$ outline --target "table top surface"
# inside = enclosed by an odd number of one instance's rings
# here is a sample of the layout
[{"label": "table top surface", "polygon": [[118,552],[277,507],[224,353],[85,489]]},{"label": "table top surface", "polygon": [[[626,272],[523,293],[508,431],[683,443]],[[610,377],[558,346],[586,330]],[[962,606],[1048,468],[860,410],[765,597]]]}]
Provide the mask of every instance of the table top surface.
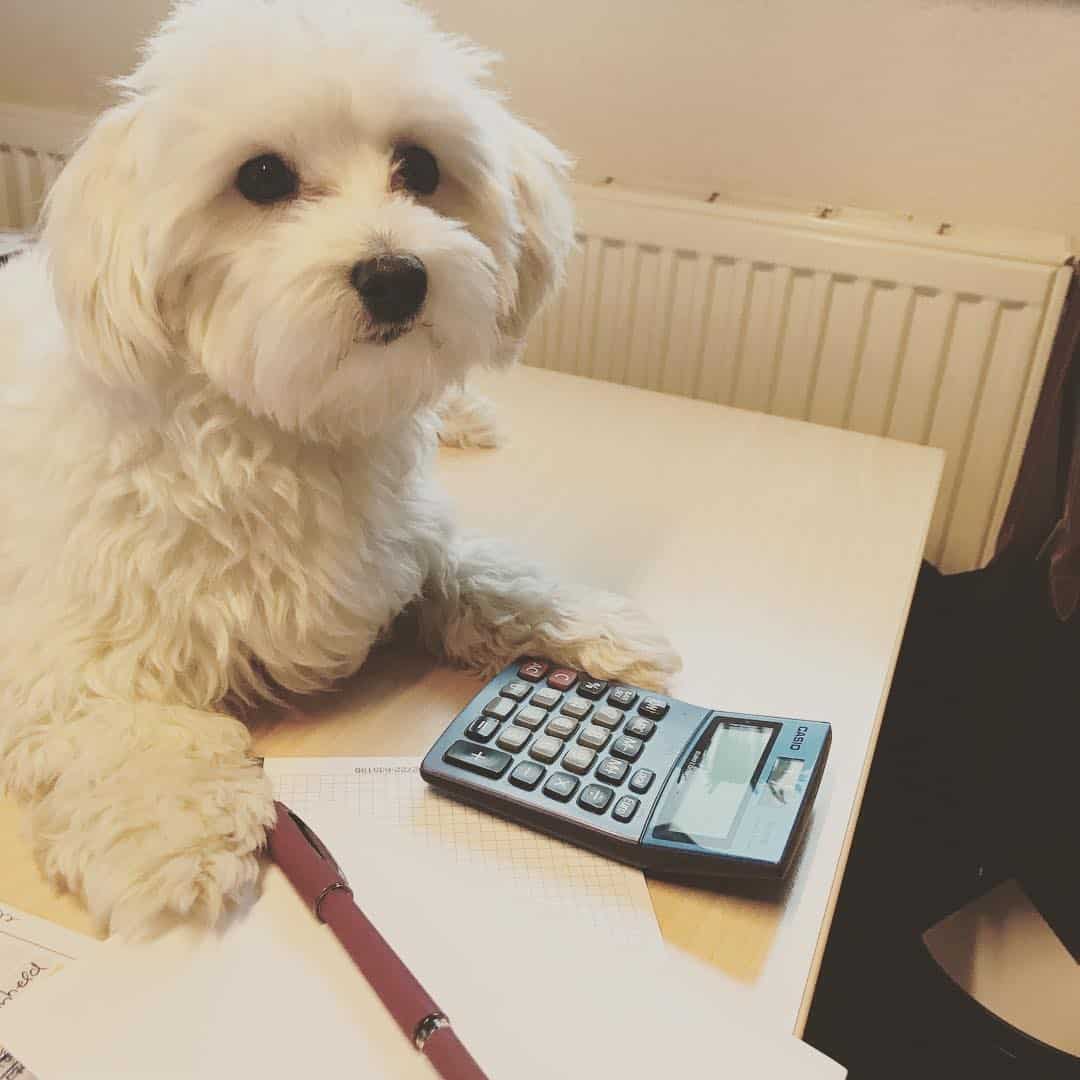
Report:
[{"label": "table top surface", "polygon": [[[508,441],[497,450],[442,450],[437,468],[465,527],[508,538],[559,577],[631,595],[665,630],[685,661],[669,692],[695,704],[737,711],[829,721],[834,728],[831,755],[801,855],[783,887],[733,885],[709,889],[652,881],[649,889],[664,938],[728,973],[732,996],[771,1012],[780,1028],[802,1032],[936,496],[943,456],[936,450],[536,369],[519,368],[506,375],[484,374],[470,383],[494,399]],[[407,647],[391,645],[377,651],[339,693],[313,698],[256,722],[256,751],[264,756],[421,755],[482,684]],[[89,933],[92,924],[73,898],[55,895],[35,870],[11,800],[0,803],[0,900]]]}]

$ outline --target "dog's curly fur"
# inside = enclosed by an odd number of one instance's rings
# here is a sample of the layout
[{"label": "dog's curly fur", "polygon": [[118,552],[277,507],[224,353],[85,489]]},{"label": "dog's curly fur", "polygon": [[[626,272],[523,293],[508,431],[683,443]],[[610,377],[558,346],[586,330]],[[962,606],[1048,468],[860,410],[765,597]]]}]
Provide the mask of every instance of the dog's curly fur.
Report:
[{"label": "dog's curly fur", "polygon": [[[92,912],[117,930],[141,930],[161,914],[214,916],[256,876],[256,854],[273,813],[267,781],[248,754],[249,734],[225,703],[326,688],[357,669],[393,619],[412,607],[425,645],[451,661],[488,673],[523,651],[544,654],[602,675],[658,686],[678,663],[663,637],[622,599],[556,584],[495,542],[459,536],[428,472],[438,427],[432,409],[473,364],[503,365],[516,357],[529,322],[560,274],[572,241],[572,215],[561,184],[567,162],[547,140],[511,116],[485,82],[490,57],[436,31],[427,16],[396,0],[196,0],[179,4],[122,87],[122,100],[99,118],[50,193],[39,240],[0,273],[0,782],[28,803],[34,848],[48,877],[83,896]],[[386,251],[414,253],[428,268],[429,292],[417,325],[388,345],[374,339],[348,273],[356,260]],[[300,178],[295,198],[265,207],[244,200],[233,181],[245,160],[270,151],[286,157]],[[434,195],[413,198],[391,184],[394,144],[405,138],[435,153],[442,177]]]}]

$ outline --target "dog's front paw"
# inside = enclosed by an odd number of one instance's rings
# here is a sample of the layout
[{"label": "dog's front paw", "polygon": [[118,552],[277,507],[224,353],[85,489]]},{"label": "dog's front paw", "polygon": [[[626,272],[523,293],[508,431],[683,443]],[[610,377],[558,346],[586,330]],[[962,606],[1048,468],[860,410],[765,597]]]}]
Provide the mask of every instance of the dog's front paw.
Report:
[{"label": "dog's front paw", "polygon": [[552,659],[586,671],[599,678],[621,681],[649,689],[664,690],[682,666],[681,659],[661,630],[632,603],[614,594],[583,589],[574,591],[562,624],[547,647],[548,656]]},{"label": "dog's front paw", "polygon": [[461,448],[495,448],[503,442],[494,406],[489,400],[462,387],[450,387],[436,407],[439,423],[439,440],[443,445]]},{"label": "dog's front paw", "polygon": [[82,895],[92,916],[111,931],[134,937],[155,932],[176,917],[214,923],[227,902],[238,900],[258,876],[258,851],[275,816],[271,786],[261,767],[235,746],[191,746],[186,753],[176,753],[178,747],[161,745],[134,754],[120,766],[86,784],[77,767],[59,780],[32,810],[31,821],[35,851],[42,869],[52,881]]}]

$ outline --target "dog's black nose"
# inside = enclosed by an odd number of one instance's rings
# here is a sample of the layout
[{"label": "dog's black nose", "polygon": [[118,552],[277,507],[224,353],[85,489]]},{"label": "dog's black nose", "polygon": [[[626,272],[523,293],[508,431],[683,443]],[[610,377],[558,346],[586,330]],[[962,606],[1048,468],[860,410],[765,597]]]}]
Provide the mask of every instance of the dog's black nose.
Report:
[{"label": "dog's black nose", "polygon": [[427,289],[427,275],[423,262],[414,255],[382,255],[376,258],[357,262],[352,268],[350,279],[373,320],[378,323],[401,323],[415,316],[424,303]]}]

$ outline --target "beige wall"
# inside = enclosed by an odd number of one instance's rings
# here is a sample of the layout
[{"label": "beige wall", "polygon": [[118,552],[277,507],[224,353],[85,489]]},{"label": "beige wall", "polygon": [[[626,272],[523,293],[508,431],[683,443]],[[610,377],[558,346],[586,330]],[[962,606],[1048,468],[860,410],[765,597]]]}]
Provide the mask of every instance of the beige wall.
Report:
[{"label": "beige wall", "polygon": [[[466,33],[505,54],[500,76],[517,107],[578,155],[583,178],[613,173],[624,183],[766,195],[1080,234],[1080,137],[1071,132],[1080,106],[1080,5],[1040,0],[501,0],[430,0],[445,27]],[[82,109],[95,108],[107,100],[105,80],[132,65],[136,42],[166,8],[166,0],[0,0],[0,102]]]},{"label": "beige wall", "polygon": [[[1080,232],[1080,136],[1073,137],[1073,116],[1080,112],[1080,5],[1050,0],[521,0],[429,0],[446,28],[468,34],[506,55],[499,75],[515,105],[578,156],[582,178],[613,174],[622,182],[683,189],[773,196],[914,213],[956,220]],[[105,80],[131,66],[137,40],[165,10],[168,0],[0,0],[0,101],[89,110],[108,100]]]}]

